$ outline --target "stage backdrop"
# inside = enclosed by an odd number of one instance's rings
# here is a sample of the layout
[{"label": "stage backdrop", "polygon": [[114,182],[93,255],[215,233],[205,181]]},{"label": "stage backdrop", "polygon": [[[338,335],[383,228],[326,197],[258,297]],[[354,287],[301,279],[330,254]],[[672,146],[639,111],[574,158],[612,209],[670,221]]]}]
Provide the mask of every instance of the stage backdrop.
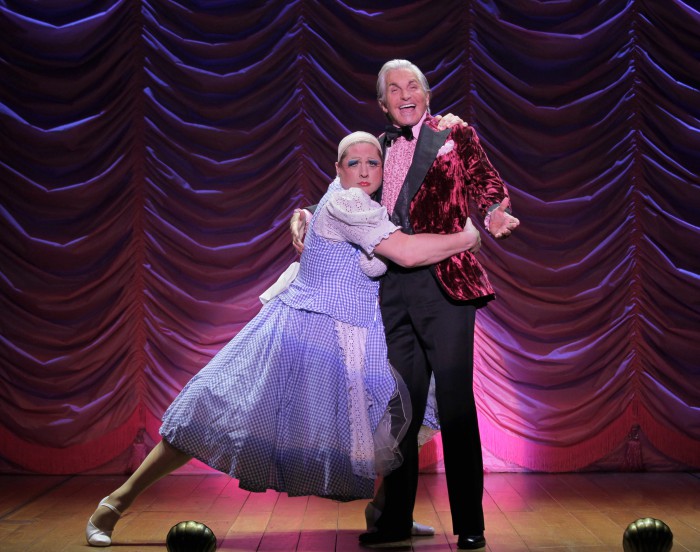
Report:
[{"label": "stage backdrop", "polygon": [[[480,256],[497,290],[497,300],[479,313],[475,386],[487,469],[560,471],[588,469],[681,470],[700,467],[700,16],[695,0],[580,0],[541,2],[532,0],[394,1],[141,1],[43,2],[0,1],[0,190],[1,336],[0,472],[124,473],[142,458],[157,437],[160,416],[184,384],[261,308],[258,297],[294,259],[287,224],[293,208],[318,201],[331,179],[337,141],[350,130],[382,131],[385,122],[376,103],[375,78],[383,62],[406,57],[423,69],[432,85],[432,113],[457,113],[476,128],[492,161],[508,185],[521,226],[511,239],[497,242],[484,233]],[[424,450],[424,468],[440,468],[436,443]]]}]

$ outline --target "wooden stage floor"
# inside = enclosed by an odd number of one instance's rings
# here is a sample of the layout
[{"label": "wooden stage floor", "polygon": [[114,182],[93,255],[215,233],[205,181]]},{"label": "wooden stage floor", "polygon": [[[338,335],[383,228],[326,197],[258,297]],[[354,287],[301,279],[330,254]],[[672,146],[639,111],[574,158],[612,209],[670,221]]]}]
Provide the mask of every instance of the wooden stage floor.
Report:
[{"label": "wooden stage floor", "polygon": [[[655,517],[667,523],[674,534],[673,552],[700,552],[700,473],[610,473],[532,474],[494,473],[486,475],[485,508],[488,552],[601,552],[622,551],[622,536],[628,524],[641,517]],[[115,530],[112,549],[121,552],[147,552],[166,551],[165,537],[171,526],[182,520],[197,520],[209,526],[217,536],[219,552],[294,551],[320,552],[365,550],[357,544],[357,536],[364,530],[364,501],[340,503],[313,497],[292,498],[275,492],[251,493],[239,489],[235,480],[215,473],[202,475],[170,475],[148,490],[125,515]],[[88,550],[84,537],[85,522],[100,499],[125,479],[119,476],[20,476],[0,475],[0,552],[60,552]],[[418,521],[436,526],[436,537],[413,538],[413,550],[424,552],[456,551],[443,474],[422,474],[415,513]]]}]

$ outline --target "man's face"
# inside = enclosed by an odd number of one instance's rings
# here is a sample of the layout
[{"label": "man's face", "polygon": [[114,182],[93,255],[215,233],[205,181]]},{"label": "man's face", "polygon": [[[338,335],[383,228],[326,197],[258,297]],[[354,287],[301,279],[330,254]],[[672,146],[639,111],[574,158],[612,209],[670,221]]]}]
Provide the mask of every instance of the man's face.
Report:
[{"label": "man's face", "polygon": [[372,144],[361,142],[349,146],[343,155],[341,162],[335,164],[337,172],[341,185],[344,189],[359,188],[369,195],[377,191],[382,181],[383,174],[381,153]]},{"label": "man's face", "polygon": [[394,123],[400,126],[408,125],[413,126],[417,124],[426,112],[429,102],[429,95],[423,89],[416,75],[408,69],[394,69],[387,72],[386,77],[385,103],[380,103],[381,110],[390,117]]}]

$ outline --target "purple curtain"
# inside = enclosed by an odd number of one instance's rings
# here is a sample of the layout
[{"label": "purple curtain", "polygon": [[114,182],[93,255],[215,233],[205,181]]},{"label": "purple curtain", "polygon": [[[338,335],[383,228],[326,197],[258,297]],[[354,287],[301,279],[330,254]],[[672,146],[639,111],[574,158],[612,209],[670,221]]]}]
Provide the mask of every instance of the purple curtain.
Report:
[{"label": "purple curtain", "polygon": [[0,0],[0,291],[0,472],[113,473],[132,469],[157,437],[160,416],[179,390],[261,307],[257,297],[294,259],[286,224],[293,208],[318,201],[331,177],[337,141],[352,129],[380,133],[385,121],[376,103],[375,76],[385,60],[407,57],[423,69],[432,85],[432,113],[456,113],[476,127],[492,161],[509,186],[521,228],[505,242],[485,236],[481,256],[499,297],[478,315],[475,383],[487,469],[562,471],[584,469],[688,469],[700,467],[700,13],[696,2],[676,0],[473,0],[436,2],[200,1],[147,0],[46,3]]}]

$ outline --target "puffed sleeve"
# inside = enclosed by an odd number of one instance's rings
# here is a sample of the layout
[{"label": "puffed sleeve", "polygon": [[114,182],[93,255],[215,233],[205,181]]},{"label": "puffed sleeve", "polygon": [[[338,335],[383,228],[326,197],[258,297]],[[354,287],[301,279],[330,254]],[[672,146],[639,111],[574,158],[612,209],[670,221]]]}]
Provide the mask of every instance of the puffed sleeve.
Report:
[{"label": "puffed sleeve", "polygon": [[315,227],[316,233],[327,239],[350,242],[360,247],[368,256],[372,257],[374,246],[400,228],[389,221],[386,209],[373,200],[364,192],[356,187],[334,193],[325,204],[322,212],[318,215]]}]

